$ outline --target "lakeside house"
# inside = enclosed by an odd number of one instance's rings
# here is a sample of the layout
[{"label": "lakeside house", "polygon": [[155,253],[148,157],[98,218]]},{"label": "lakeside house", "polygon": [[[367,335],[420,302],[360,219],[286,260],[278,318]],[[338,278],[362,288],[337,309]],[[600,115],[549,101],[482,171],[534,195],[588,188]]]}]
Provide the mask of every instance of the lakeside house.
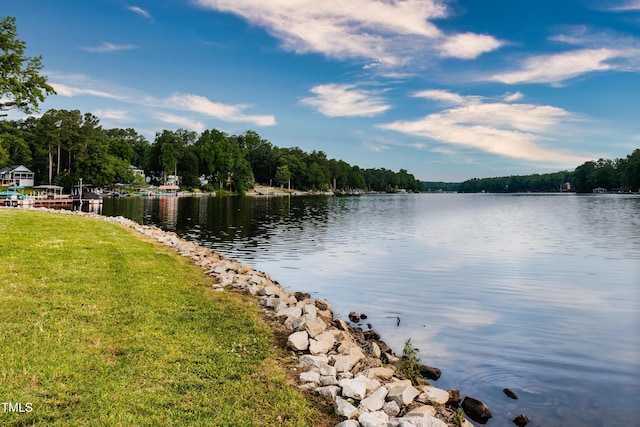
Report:
[{"label": "lakeside house", "polygon": [[606,189],[601,187],[599,187],[592,189],[592,191],[595,194],[602,194],[607,193],[607,191]]},{"label": "lakeside house", "polygon": [[25,166],[21,165],[15,165],[0,169],[0,185],[5,186],[13,186],[34,187],[35,174]]}]

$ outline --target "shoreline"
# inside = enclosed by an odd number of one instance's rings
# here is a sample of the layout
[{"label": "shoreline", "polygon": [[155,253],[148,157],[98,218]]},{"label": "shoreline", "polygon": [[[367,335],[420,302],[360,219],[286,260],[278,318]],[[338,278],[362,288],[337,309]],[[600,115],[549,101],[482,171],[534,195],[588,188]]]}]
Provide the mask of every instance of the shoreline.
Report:
[{"label": "shoreline", "polygon": [[[319,395],[343,421],[337,426],[348,427],[383,425],[392,426],[474,426],[457,408],[462,400],[458,389],[442,390],[421,379],[413,383],[398,371],[401,360],[374,330],[365,331],[345,320],[334,318],[330,303],[320,298],[311,299],[309,294],[288,291],[270,276],[234,259],[228,259],[223,255],[153,226],[142,225],[123,217],[107,217],[92,212],[70,211],[40,208],[36,210],[78,215],[114,223],[133,230],[171,248],[183,256],[189,258],[215,280],[213,289],[222,292],[226,290],[249,293],[254,296],[263,308],[265,320],[282,339],[278,340],[282,349],[294,353],[298,364],[285,367],[290,377],[294,378],[297,388],[310,396]],[[489,409],[481,402],[469,397],[462,402],[467,416],[483,424],[491,417]],[[469,406],[473,400],[478,402],[477,411]]]}]

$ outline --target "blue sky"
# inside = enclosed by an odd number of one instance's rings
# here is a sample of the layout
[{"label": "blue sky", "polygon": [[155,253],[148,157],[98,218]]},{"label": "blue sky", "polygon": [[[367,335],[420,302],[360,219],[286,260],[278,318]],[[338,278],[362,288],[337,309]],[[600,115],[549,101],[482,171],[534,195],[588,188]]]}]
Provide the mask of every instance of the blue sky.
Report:
[{"label": "blue sky", "polygon": [[325,151],[327,156],[365,167],[405,168],[419,179],[453,181],[482,177],[549,172],[574,168],[589,159],[624,157],[640,145],[640,0],[457,0],[90,0],[0,0],[3,16],[16,16],[19,38],[27,43],[28,56],[43,55],[44,71],[57,93],[41,105],[41,113],[49,109],[75,109],[96,114],[104,128],[134,128],[152,142],[156,132],[181,128],[199,131],[214,128],[236,135],[253,129],[276,146]]}]

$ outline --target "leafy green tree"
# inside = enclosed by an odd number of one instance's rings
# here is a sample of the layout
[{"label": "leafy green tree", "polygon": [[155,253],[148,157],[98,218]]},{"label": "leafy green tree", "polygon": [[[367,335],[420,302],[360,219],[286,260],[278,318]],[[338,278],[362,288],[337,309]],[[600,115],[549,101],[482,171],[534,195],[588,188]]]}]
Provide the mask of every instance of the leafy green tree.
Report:
[{"label": "leafy green tree", "polygon": [[276,183],[280,184],[281,185],[290,187],[291,174],[289,169],[287,165],[282,165],[277,167],[275,178]]},{"label": "leafy green tree", "polygon": [[47,82],[47,77],[39,74],[43,67],[41,56],[30,58],[25,56],[26,43],[17,38],[16,18],[12,17],[6,17],[0,20],[0,115],[7,116],[1,113],[12,109],[18,109],[28,114],[38,111],[39,103],[44,101],[46,95],[55,94],[55,90]]},{"label": "leafy green tree", "polygon": [[26,165],[31,163],[32,158],[29,146],[25,139],[25,132],[20,129],[15,121],[0,121],[0,166],[22,164]]},{"label": "leafy green tree", "polygon": [[[130,148],[131,154],[129,158],[130,164],[144,169],[148,172],[150,171],[149,164],[149,153],[150,145],[144,136],[140,135],[132,128],[122,129],[118,128],[114,128],[105,131],[107,135],[110,139],[121,139],[126,141]],[[121,158],[126,158],[121,155],[126,153],[123,148],[120,148]]]}]

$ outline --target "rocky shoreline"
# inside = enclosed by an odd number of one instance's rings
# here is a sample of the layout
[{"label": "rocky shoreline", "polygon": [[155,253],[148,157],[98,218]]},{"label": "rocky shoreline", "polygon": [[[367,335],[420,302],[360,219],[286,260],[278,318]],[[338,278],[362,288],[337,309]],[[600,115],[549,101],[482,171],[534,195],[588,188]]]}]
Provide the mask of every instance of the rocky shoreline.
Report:
[{"label": "rocky shoreline", "polygon": [[[491,411],[482,402],[471,397],[462,398],[459,389],[445,390],[435,387],[422,378],[406,379],[399,368],[402,361],[374,330],[364,331],[355,324],[360,321],[360,313],[350,313],[350,322],[334,317],[330,303],[320,298],[312,299],[305,293],[287,291],[267,274],[255,270],[250,266],[178,237],[175,233],[164,231],[156,227],[142,225],[123,217],[108,217],[88,212],[51,210],[60,213],[70,213],[112,222],[134,230],[172,248],[182,256],[190,258],[215,280],[214,290],[222,292],[226,289],[246,292],[255,296],[264,308],[266,318],[286,337],[286,350],[293,352],[298,362],[291,368],[301,390],[318,395],[332,406],[337,416],[344,420],[335,427],[412,427],[474,426],[467,417],[483,425],[491,416]],[[428,378],[437,379],[440,373],[437,369],[419,365],[419,372]],[[513,421],[519,426],[524,426],[528,420],[523,414]]]}]

